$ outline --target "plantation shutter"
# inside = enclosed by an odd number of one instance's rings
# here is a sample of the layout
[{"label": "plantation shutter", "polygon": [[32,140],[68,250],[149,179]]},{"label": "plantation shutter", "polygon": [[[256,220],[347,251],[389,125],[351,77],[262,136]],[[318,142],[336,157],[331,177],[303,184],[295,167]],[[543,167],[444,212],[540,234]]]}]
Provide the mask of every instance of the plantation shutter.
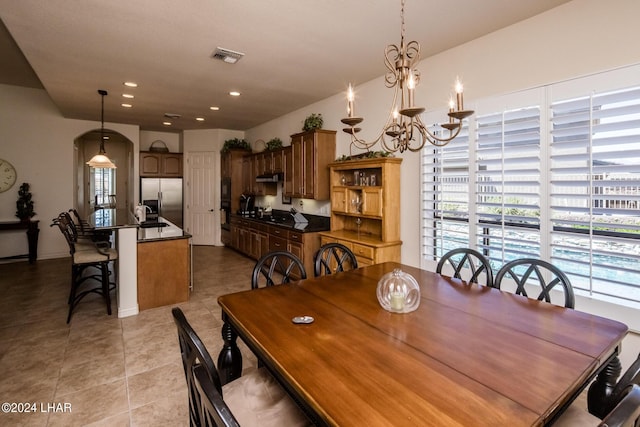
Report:
[{"label": "plantation shutter", "polygon": [[502,264],[513,259],[540,256],[540,110],[539,106],[523,108],[477,116],[476,147],[476,175],[477,209],[476,232],[477,248],[491,259],[492,265],[499,268]]},{"label": "plantation shutter", "polygon": [[640,86],[627,89],[596,93],[586,96],[552,102],[551,109],[552,139],[551,144],[551,215],[553,227],[552,238],[552,262],[562,264],[574,287],[603,296],[640,301],[640,227],[638,218],[640,211]]},{"label": "plantation shutter", "polygon": [[422,185],[422,197],[423,205],[422,214],[423,230],[429,230],[423,236],[422,254],[435,261],[451,249],[469,246],[469,146],[469,138],[468,125],[465,121],[459,135],[447,145],[438,148],[426,146],[423,150]]}]

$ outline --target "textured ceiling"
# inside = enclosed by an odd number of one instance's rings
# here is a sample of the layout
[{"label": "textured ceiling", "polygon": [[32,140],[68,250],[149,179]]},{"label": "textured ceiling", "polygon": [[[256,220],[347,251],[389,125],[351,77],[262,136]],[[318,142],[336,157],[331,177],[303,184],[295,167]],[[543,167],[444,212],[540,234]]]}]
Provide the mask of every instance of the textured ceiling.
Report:
[{"label": "textured ceiling", "polygon": [[[0,83],[44,88],[66,118],[100,120],[100,97],[96,90],[105,89],[110,93],[105,99],[105,121],[139,125],[144,130],[171,130],[219,128],[245,130],[345,90],[347,83],[360,84],[384,74],[383,51],[388,43],[400,43],[400,1],[380,0],[193,0],[186,2],[171,0],[55,0],[0,0],[0,17],[5,27],[0,27],[0,54],[4,58],[0,71]],[[408,0],[405,6],[406,39],[420,41],[422,58],[438,53],[563,4],[565,0]],[[217,46],[246,54],[237,64],[232,65],[210,58]],[[180,114],[171,127],[162,126],[165,113]],[[132,108],[121,107],[123,93],[133,93]],[[123,81],[136,81],[140,87],[126,90]],[[236,99],[228,95],[229,90],[238,90],[243,94]],[[220,111],[210,111],[209,106],[220,106]],[[205,117],[205,122],[196,122],[195,117]]]}]

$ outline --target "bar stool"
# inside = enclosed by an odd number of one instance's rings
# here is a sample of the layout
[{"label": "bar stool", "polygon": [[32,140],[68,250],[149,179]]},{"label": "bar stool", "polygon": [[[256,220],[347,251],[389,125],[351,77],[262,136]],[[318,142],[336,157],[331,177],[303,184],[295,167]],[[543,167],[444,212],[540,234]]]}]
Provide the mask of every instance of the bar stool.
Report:
[{"label": "bar stool", "polygon": [[[104,297],[107,308],[107,314],[111,316],[111,304],[110,291],[115,289],[115,282],[109,283],[109,266],[111,262],[116,260],[118,256],[117,251],[109,246],[107,242],[94,242],[90,240],[80,241],[75,226],[68,212],[62,212],[53,222],[51,226],[57,225],[68,243],[72,259],[71,286],[68,302],[69,308],[67,323],[69,323],[74,309],[79,302],[87,295],[91,293],[97,293]],[[83,274],[87,268],[96,268],[100,270],[98,274]],[[88,287],[82,285],[91,280],[99,281],[99,286]]]}]

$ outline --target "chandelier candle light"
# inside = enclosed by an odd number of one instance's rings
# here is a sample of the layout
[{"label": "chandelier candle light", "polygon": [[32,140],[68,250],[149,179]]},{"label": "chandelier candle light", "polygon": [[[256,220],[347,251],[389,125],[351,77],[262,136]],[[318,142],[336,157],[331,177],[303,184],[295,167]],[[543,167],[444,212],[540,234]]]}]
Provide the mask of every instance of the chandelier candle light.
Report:
[{"label": "chandelier candle light", "polygon": [[363,121],[363,117],[357,117],[354,110],[355,98],[353,88],[350,83],[347,94],[347,117],[342,119],[342,123],[349,125],[342,130],[351,135],[351,145],[368,151],[371,147],[380,141],[383,148],[389,152],[420,151],[427,141],[434,146],[444,146],[456,137],[461,131],[462,120],[475,112],[468,110],[464,110],[463,99],[463,87],[458,78],[455,84],[456,100],[450,99],[448,115],[449,121],[439,126],[449,131],[447,136],[438,136],[425,125],[420,116],[426,109],[414,106],[414,92],[420,78],[420,73],[413,65],[419,61],[420,44],[416,41],[405,43],[404,6],[404,0],[401,1],[401,41],[399,46],[392,44],[388,45],[385,50],[385,64],[388,70],[385,75],[385,83],[388,88],[395,88],[393,100],[387,121],[378,137],[369,143],[355,136],[362,129],[355,126]]}]

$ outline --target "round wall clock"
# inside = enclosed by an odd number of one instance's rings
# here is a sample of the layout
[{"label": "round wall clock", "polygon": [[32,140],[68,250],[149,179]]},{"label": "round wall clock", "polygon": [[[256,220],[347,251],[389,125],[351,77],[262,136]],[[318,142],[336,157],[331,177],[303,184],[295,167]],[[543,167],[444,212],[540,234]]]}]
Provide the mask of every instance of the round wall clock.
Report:
[{"label": "round wall clock", "polygon": [[4,192],[10,189],[15,183],[17,178],[17,174],[15,169],[13,165],[4,159],[0,159],[0,193]]}]

